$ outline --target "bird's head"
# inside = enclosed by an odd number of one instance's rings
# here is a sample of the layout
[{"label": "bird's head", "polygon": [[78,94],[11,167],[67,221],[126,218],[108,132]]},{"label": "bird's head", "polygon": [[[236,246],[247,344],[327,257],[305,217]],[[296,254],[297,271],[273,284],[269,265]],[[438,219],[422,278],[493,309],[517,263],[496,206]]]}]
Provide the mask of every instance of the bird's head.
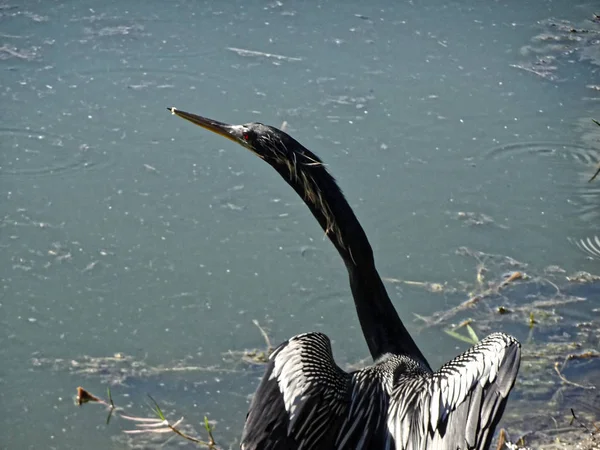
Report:
[{"label": "bird's head", "polygon": [[199,126],[231,140],[248,149],[275,168],[286,181],[295,189],[317,216],[328,235],[335,236],[340,249],[345,247],[329,203],[327,196],[323,195],[324,190],[328,192],[329,196],[338,195],[343,198],[341,191],[319,158],[286,133],[274,127],[254,122],[241,125],[232,125],[173,108],[167,108],[171,113],[187,120]]},{"label": "bird's head", "polygon": [[306,149],[293,138],[283,131],[274,127],[255,122],[238,125],[232,125],[173,108],[168,108],[171,113],[187,120],[199,126],[231,140],[248,149],[270,164],[276,167],[281,164],[291,170],[290,163],[305,163],[317,165],[322,165],[320,159]]}]

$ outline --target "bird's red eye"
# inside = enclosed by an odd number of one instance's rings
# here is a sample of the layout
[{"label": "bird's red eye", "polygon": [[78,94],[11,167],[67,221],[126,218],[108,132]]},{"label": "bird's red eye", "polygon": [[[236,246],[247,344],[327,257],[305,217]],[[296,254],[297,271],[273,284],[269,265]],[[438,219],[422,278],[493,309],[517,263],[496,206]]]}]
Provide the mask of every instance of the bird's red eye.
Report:
[{"label": "bird's red eye", "polygon": [[243,139],[247,141],[249,140],[249,135],[246,131],[244,134],[243,132]]}]

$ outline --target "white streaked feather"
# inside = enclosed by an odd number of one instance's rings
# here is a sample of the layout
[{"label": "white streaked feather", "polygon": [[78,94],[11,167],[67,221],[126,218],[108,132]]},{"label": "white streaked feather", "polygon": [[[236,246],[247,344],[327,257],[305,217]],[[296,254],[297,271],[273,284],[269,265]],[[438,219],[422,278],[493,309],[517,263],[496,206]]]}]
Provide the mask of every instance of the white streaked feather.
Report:
[{"label": "white streaked feather", "polygon": [[433,383],[433,393],[431,397],[430,404],[430,421],[431,429],[434,430],[437,428],[440,412],[440,404],[441,400],[440,397],[441,393],[437,383]]},{"label": "white streaked feather", "polygon": [[[414,448],[412,442],[418,442],[419,448],[466,448],[468,442],[471,447],[477,448],[484,434],[484,428],[489,426],[499,403],[505,399],[500,390],[485,391],[496,381],[508,348],[520,345],[513,339],[503,334],[493,334],[474,347],[445,365],[437,372],[430,376],[421,377],[426,385],[420,386],[400,380],[390,401],[388,428],[400,449]],[[511,385],[502,389],[508,393],[513,385],[520,352],[513,352],[517,361],[507,360],[505,366],[513,379],[503,380]],[[479,397],[486,392],[487,406],[482,409],[491,413],[479,419],[480,403]],[[453,416],[462,417],[461,423],[453,423]],[[419,426],[410,425],[416,422],[418,424],[427,424],[425,429]],[[454,440],[460,436],[465,440],[461,443]],[[415,422],[412,421],[415,414],[419,415]],[[414,393],[416,389],[419,393],[415,400]],[[459,407],[463,408],[461,413],[457,412]],[[440,430],[445,430],[442,436]],[[451,437],[445,439],[446,434]]]},{"label": "white streaked feather", "polygon": [[[390,355],[370,367],[348,374],[335,365],[328,338],[319,332],[294,337],[274,351],[270,359],[272,370],[268,379],[280,393],[287,418],[285,424],[288,435],[298,442],[298,449],[323,448],[321,442],[328,439],[329,446],[339,450],[349,448],[366,450],[373,447],[373,439],[387,449],[412,450],[472,448],[480,450],[488,434],[487,426],[493,421],[499,406],[504,402],[514,382],[520,354],[517,341],[505,335],[493,334],[445,365],[435,373],[427,372],[416,362],[407,357]],[[489,389],[498,379],[501,372],[502,385]],[[509,350],[511,357],[503,361]]]},{"label": "white streaked feather", "polygon": [[488,383],[489,383],[493,382],[496,378],[499,363],[502,361],[503,351],[498,352],[498,359],[493,361],[492,362],[489,367],[489,372]]}]

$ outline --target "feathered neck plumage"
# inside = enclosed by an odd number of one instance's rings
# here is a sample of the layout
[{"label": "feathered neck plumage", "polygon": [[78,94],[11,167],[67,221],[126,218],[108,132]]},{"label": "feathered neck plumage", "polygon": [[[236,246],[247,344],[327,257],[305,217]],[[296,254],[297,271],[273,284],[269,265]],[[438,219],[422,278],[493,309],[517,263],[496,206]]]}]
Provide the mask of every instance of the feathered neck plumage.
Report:
[{"label": "feathered neck plumage", "polygon": [[391,301],[375,266],[372,249],[363,229],[334,178],[330,175],[319,158],[287,134],[282,132],[275,138],[271,136],[268,144],[271,148],[270,157],[263,157],[292,187],[304,201],[341,256],[347,268],[351,289],[362,330],[373,359],[377,359],[387,353],[409,356],[416,359],[429,369],[429,365],[399,317]]}]

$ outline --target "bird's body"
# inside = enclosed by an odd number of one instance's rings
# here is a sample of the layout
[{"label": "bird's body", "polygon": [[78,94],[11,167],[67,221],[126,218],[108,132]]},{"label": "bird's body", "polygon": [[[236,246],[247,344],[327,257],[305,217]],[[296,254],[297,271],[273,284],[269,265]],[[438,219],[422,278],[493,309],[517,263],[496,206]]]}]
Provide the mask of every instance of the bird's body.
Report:
[{"label": "bird's body", "polygon": [[334,179],[328,172],[319,158],[283,131],[262,124],[230,125],[171,108],[174,114],[228,138],[249,149],[274,168],[303,199],[340,254],[347,268],[357,314],[375,364],[349,374],[335,365],[329,339],[321,333],[307,333],[290,338],[275,349],[269,358],[264,376],[251,403],[240,445],[243,450],[294,449],[364,449],[426,450],[488,449],[516,378],[520,360],[520,345],[513,337],[500,333],[492,334],[434,373],[401,321],[376,270],[371,247],[361,226]]},{"label": "bird's body", "polygon": [[426,369],[414,359],[404,355],[385,355],[369,367],[347,374],[334,363],[329,338],[320,333],[307,333],[292,338],[279,346],[271,356],[263,379],[251,403],[242,438],[242,449],[370,449],[425,450],[487,449],[491,442],[495,427],[500,419],[519,367],[520,347],[514,338],[501,333],[491,335],[435,372]]}]

